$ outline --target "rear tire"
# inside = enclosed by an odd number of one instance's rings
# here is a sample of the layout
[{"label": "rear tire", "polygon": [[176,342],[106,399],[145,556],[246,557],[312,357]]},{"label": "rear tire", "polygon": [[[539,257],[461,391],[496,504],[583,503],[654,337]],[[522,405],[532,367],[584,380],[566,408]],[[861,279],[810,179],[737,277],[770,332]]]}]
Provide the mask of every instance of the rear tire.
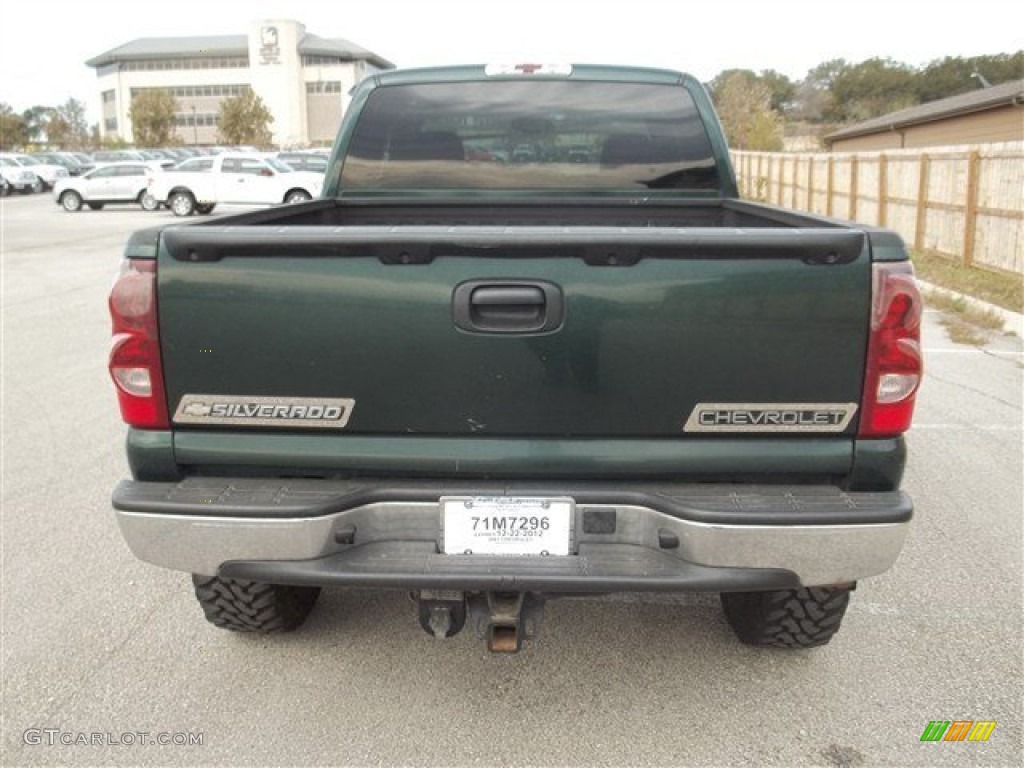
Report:
[{"label": "rear tire", "polygon": [[286,204],[293,204],[308,201],[312,199],[309,193],[304,190],[296,189],[288,192],[285,197],[284,202]]},{"label": "rear tire", "polygon": [[721,593],[721,599],[726,617],[735,634],[743,643],[756,646],[794,649],[811,648],[827,644],[838,631],[854,585],[849,587],[819,587],[761,592]]},{"label": "rear tire", "polygon": [[210,203],[212,204],[196,204],[195,209],[197,213],[203,215],[207,215],[211,213],[215,208],[217,204]]},{"label": "rear tire", "polygon": [[42,179],[37,177],[35,181],[31,184],[31,191],[34,193],[39,194],[43,192],[47,189],[47,185]]},{"label": "rear tire", "polygon": [[187,191],[176,191],[168,198],[168,205],[175,216],[184,217],[192,214],[196,207],[195,199],[191,193]]},{"label": "rear tire", "polygon": [[81,196],[76,192],[68,190],[62,193],[60,199],[60,203],[66,212],[75,212],[81,209],[83,201]]},{"label": "rear tire", "polygon": [[193,582],[196,596],[208,621],[219,627],[230,631],[260,633],[287,632],[298,628],[306,619],[313,607],[321,591],[319,587],[298,587],[216,577],[193,575]]},{"label": "rear tire", "polygon": [[87,203],[88,207],[92,210],[102,210],[105,204],[101,203]]}]

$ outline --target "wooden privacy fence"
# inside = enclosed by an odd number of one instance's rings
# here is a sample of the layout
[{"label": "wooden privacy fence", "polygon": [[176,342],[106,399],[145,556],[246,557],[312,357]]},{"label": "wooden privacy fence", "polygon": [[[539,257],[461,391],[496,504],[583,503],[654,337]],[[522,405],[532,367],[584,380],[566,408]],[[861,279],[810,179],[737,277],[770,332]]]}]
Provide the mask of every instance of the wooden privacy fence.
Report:
[{"label": "wooden privacy fence", "polygon": [[1024,270],[1024,141],[1010,144],[830,154],[804,154],[733,151],[733,157],[741,195],[786,207],[893,229],[914,249],[938,253],[966,264],[1022,274]]}]

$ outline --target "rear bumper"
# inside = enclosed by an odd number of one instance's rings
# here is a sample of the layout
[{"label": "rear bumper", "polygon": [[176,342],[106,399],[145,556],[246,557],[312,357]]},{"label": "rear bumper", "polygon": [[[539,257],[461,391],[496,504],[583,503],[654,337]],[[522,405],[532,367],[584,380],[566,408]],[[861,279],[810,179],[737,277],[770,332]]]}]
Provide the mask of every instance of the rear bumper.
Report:
[{"label": "rear bumper", "polygon": [[[520,590],[576,592],[667,590],[738,591],[845,583],[885,572],[896,560],[907,533],[913,508],[903,492],[849,493],[829,486],[772,486],[588,484],[472,484],[299,480],[295,481],[206,478],[173,483],[122,482],[112,499],[122,533],[136,557],[171,569],[280,583],[388,587],[407,589]],[[575,500],[572,554],[565,557],[442,555],[440,497],[447,496],[567,496]]]}]

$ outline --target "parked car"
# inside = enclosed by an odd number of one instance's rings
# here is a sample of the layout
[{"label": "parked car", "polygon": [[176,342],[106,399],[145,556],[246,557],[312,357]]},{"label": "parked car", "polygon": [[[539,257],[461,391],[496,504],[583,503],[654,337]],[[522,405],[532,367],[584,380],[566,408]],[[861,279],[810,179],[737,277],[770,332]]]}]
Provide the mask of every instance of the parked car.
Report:
[{"label": "parked car", "polygon": [[[162,168],[165,173],[192,172],[203,172],[212,170],[214,162],[214,157],[197,156],[199,157],[190,157],[169,168]],[[159,176],[153,176],[150,180],[150,185],[140,201],[144,210],[155,210],[166,207],[166,203],[156,199],[153,194],[153,188],[164,186],[158,183]]]},{"label": "parked car", "polygon": [[214,162],[214,157],[210,156],[200,156],[183,160],[169,170],[173,172],[204,171],[208,171],[212,169]]},{"label": "parked car", "polygon": [[158,163],[162,168],[169,168],[175,165],[179,160],[172,155],[164,150],[151,149],[139,150],[139,152],[147,161]]},{"label": "parked car", "polygon": [[70,175],[64,166],[44,162],[36,159],[29,155],[12,153],[4,153],[0,157],[5,157],[12,160],[20,166],[26,168],[37,177],[37,181],[32,185],[33,192],[42,192],[48,189],[52,189],[55,183],[62,178],[66,178]]},{"label": "parked car", "polygon": [[593,154],[591,148],[585,145],[574,145],[568,150],[567,158],[570,163],[587,163],[592,160]]},{"label": "parked car", "polygon": [[0,175],[9,186],[11,191],[16,190],[24,194],[31,192],[33,188],[42,183],[36,174],[9,158],[0,156]]},{"label": "parked car", "polygon": [[93,210],[100,210],[107,204],[139,203],[145,210],[153,210],[157,207],[152,198],[146,198],[145,194],[153,177],[162,172],[158,163],[129,162],[105,164],[81,176],[63,179],[54,187],[54,201],[69,212],[79,211],[84,204]]},{"label": "parked car", "polygon": [[537,161],[538,157],[535,148],[528,144],[520,144],[515,147],[512,154],[512,162],[517,163],[528,163]]},{"label": "parked car", "polygon": [[91,162],[87,164],[82,162],[77,156],[69,152],[51,151],[33,153],[32,156],[42,162],[51,164],[60,165],[66,168],[71,176],[76,176],[81,175],[94,167]]},{"label": "parked car", "polygon": [[297,171],[307,171],[321,173],[326,173],[328,159],[319,153],[307,152],[289,151],[277,153],[277,159],[285,163]]},{"label": "parked car", "polygon": [[98,163],[108,163],[129,161],[138,162],[148,162],[147,158],[140,152],[133,150],[103,150],[92,153],[93,160]]},{"label": "parked car", "polygon": [[324,179],[323,174],[295,170],[275,158],[251,153],[227,153],[206,159],[211,163],[211,168],[158,174],[149,189],[150,195],[160,204],[168,206],[176,216],[188,216],[195,212],[207,215],[218,203],[235,204],[270,205],[301,202],[320,195]]}]

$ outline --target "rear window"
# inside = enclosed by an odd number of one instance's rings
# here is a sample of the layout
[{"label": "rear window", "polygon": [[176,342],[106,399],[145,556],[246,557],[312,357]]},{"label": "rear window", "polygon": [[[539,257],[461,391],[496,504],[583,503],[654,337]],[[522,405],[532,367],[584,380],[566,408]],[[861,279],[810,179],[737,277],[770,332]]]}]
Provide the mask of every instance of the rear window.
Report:
[{"label": "rear window", "polygon": [[177,170],[188,171],[208,171],[212,169],[213,165],[213,158],[204,158],[200,159],[194,159],[183,161],[177,166]]},{"label": "rear window", "polygon": [[682,86],[572,81],[494,81],[384,86],[372,92],[358,119],[342,171],[343,189],[430,188],[545,189],[719,189],[719,180],[709,139],[689,93]]}]

